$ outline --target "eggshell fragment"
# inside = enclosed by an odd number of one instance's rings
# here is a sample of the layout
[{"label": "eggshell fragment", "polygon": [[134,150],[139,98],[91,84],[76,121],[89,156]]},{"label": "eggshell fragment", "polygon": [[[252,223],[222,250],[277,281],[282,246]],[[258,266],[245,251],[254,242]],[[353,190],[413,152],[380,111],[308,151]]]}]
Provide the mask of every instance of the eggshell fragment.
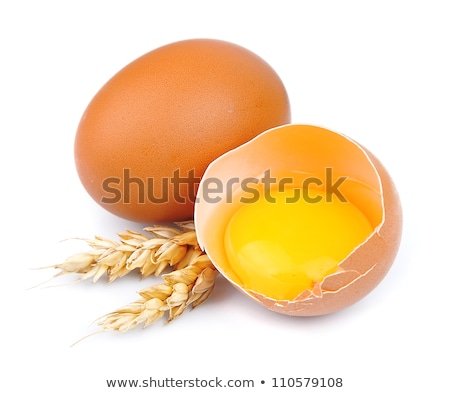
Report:
[{"label": "eggshell fragment", "polygon": [[[200,183],[195,210],[195,221],[198,240],[217,268],[231,283],[244,293],[268,309],[281,313],[296,316],[310,316],[328,314],[350,306],[365,296],[375,288],[388,272],[396,256],[400,244],[402,228],[402,211],[399,197],[393,181],[382,163],[366,148],[344,135],[324,128],[308,125],[293,124],[277,127],[266,131],[247,143],[221,156],[209,165]],[[334,177],[345,176],[349,181],[343,183],[342,191],[351,202],[366,214],[374,229],[367,239],[356,247],[340,264],[336,271],[315,284],[313,288],[301,291],[294,300],[274,299],[246,288],[231,268],[224,251],[224,233],[227,222],[240,205],[232,197],[241,191],[242,183],[230,179],[262,178],[267,170],[282,177],[288,172],[294,175],[299,182],[311,175],[321,177],[327,168],[332,168]],[[221,184],[213,189],[211,184]]]}]

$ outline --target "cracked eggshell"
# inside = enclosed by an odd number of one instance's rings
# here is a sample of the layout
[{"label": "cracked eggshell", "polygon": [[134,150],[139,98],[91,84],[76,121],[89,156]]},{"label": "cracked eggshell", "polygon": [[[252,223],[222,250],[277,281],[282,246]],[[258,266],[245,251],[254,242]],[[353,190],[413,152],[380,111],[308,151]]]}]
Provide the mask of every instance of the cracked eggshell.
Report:
[{"label": "cracked eggshell", "polygon": [[[195,212],[195,220],[197,235],[200,244],[222,275],[242,292],[268,309],[280,313],[295,316],[311,316],[328,314],[350,306],[364,297],[378,285],[388,272],[396,256],[400,244],[402,228],[402,211],[399,197],[394,182],[381,162],[366,148],[342,134],[316,126],[293,124],[270,129],[243,145],[221,156],[209,165],[200,183]],[[305,173],[319,176],[327,166],[333,168],[335,176],[347,176],[349,187],[343,190],[350,201],[366,214],[374,229],[367,239],[356,247],[340,264],[336,272],[315,283],[314,287],[303,291],[293,300],[274,299],[245,288],[228,263],[224,249],[224,231],[231,216],[240,206],[236,203],[226,203],[228,192],[237,193],[239,185],[233,184],[233,188],[226,186],[231,178],[261,178],[265,170],[270,169],[274,174],[292,171],[300,174],[297,180],[301,180]],[[205,189],[211,186],[212,180],[225,186],[215,189],[214,198],[205,194]],[[351,186],[352,182],[364,184],[364,188]]]}]

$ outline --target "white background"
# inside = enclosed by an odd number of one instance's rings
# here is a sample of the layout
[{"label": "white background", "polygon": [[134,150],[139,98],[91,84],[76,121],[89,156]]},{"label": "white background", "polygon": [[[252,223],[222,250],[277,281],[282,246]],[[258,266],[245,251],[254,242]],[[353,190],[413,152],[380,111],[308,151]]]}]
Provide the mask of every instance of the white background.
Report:
[{"label": "white background", "polygon": [[[190,378],[255,379],[259,391],[271,391],[271,377],[342,377],[344,388],[321,390],[349,392],[448,391],[449,313],[449,166],[448,140],[450,96],[449,13],[446,1],[259,1],[238,0],[216,1],[18,1],[2,2],[0,9],[1,61],[0,65],[1,205],[0,343],[2,363],[0,390],[57,392],[108,391],[105,379]],[[283,79],[292,102],[293,122],[316,124],[344,133],[366,146],[382,160],[398,186],[404,209],[404,234],[399,254],[388,276],[368,297],[344,311],[321,318],[291,318],[268,312],[233,289],[225,280],[219,279],[210,301],[167,326],[163,322],[124,334],[98,334],[70,347],[73,342],[95,330],[95,319],[137,298],[136,291],[148,285],[133,275],[109,285],[88,283],[26,290],[52,276],[53,270],[31,270],[60,262],[73,253],[86,250],[84,243],[62,239],[100,235],[115,238],[115,233],[128,228],[139,230],[143,226],[113,217],[90,200],[78,179],[73,161],[73,141],[79,118],[93,95],[114,73],[135,58],[159,46],[176,40],[199,37],[217,38],[232,41],[254,51],[270,63]]]}]

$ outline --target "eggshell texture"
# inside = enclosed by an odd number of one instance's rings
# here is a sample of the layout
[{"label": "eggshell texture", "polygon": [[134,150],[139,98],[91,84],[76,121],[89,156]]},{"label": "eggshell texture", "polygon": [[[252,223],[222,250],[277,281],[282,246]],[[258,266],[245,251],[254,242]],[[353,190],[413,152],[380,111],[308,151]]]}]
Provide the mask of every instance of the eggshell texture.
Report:
[{"label": "eggshell texture", "polygon": [[[195,213],[196,232],[199,242],[219,271],[238,289],[268,309],[281,313],[296,316],[310,316],[328,314],[350,306],[365,296],[375,288],[388,272],[396,256],[400,244],[402,228],[402,211],[399,197],[393,181],[382,163],[367,149],[346,136],[320,127],[294,124],[274,128],[263,133],[247,143],[225,154],[210,164],[200,184]],[[275,174],[286,174],[286,170],[295,172],[300,180],[312,174],[320,176],[324,168],[333,168],[336,176],[346,176],[349,180],[348,185],[344,182],[342,191],[354,205],[364,212],[374,229],[370,236],[340,262],[338,270],[315,283],[314,288],[301,291],[294,300],[273,299],[245,288],[245,285],[233,271],[224,251],[224,229],[231,216],[240,207],[235,203],[226,203],[227,194],[214,193],[214,202],[205,192],[210,178],[218,179],[225,185],[230,178],[258,178],[269,168]],[[238,193],[239,185],[234,183],[233,195]]]},{"label": "eggshell texture", "polygon": [[79,124],[75,141],[75,158],[77,171],[84,186],[93,199],[110,212],[130,220],[144,222],[178,221],[192,217],[195,195],[200,179],[209,163],[223,153],[240,145],[267,129],[290,122],[290,109],[288,97],[282,81],[272,68],[257,55],[235,44],[213,39],[193,39],[173,43],[151,51],[129,64],[109,80],[94,97],[85,111]]}]

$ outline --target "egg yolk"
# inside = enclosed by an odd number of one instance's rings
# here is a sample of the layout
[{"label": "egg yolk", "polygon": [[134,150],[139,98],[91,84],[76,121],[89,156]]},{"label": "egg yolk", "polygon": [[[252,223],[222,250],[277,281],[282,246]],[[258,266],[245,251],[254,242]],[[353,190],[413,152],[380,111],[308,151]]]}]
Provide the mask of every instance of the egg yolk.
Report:
[{"label": "egg yolk", "polygon": [[328,275],[336,271],[340,262],[348,256],[350,252],[371,234],[373,228],[363,213],[355,206],[347,201],[343,201],[319,191],[314,191],[314,198],[310,200],[295,197],[294,190],[271,190],[272,199],[262,197],[250,204],[244,204],[234,213],[225,230],[225,251],[231,268],[240,280],[243,287],[277,300],[292,300],[304,290],[313,288],[316,282],[320,282]]}]

